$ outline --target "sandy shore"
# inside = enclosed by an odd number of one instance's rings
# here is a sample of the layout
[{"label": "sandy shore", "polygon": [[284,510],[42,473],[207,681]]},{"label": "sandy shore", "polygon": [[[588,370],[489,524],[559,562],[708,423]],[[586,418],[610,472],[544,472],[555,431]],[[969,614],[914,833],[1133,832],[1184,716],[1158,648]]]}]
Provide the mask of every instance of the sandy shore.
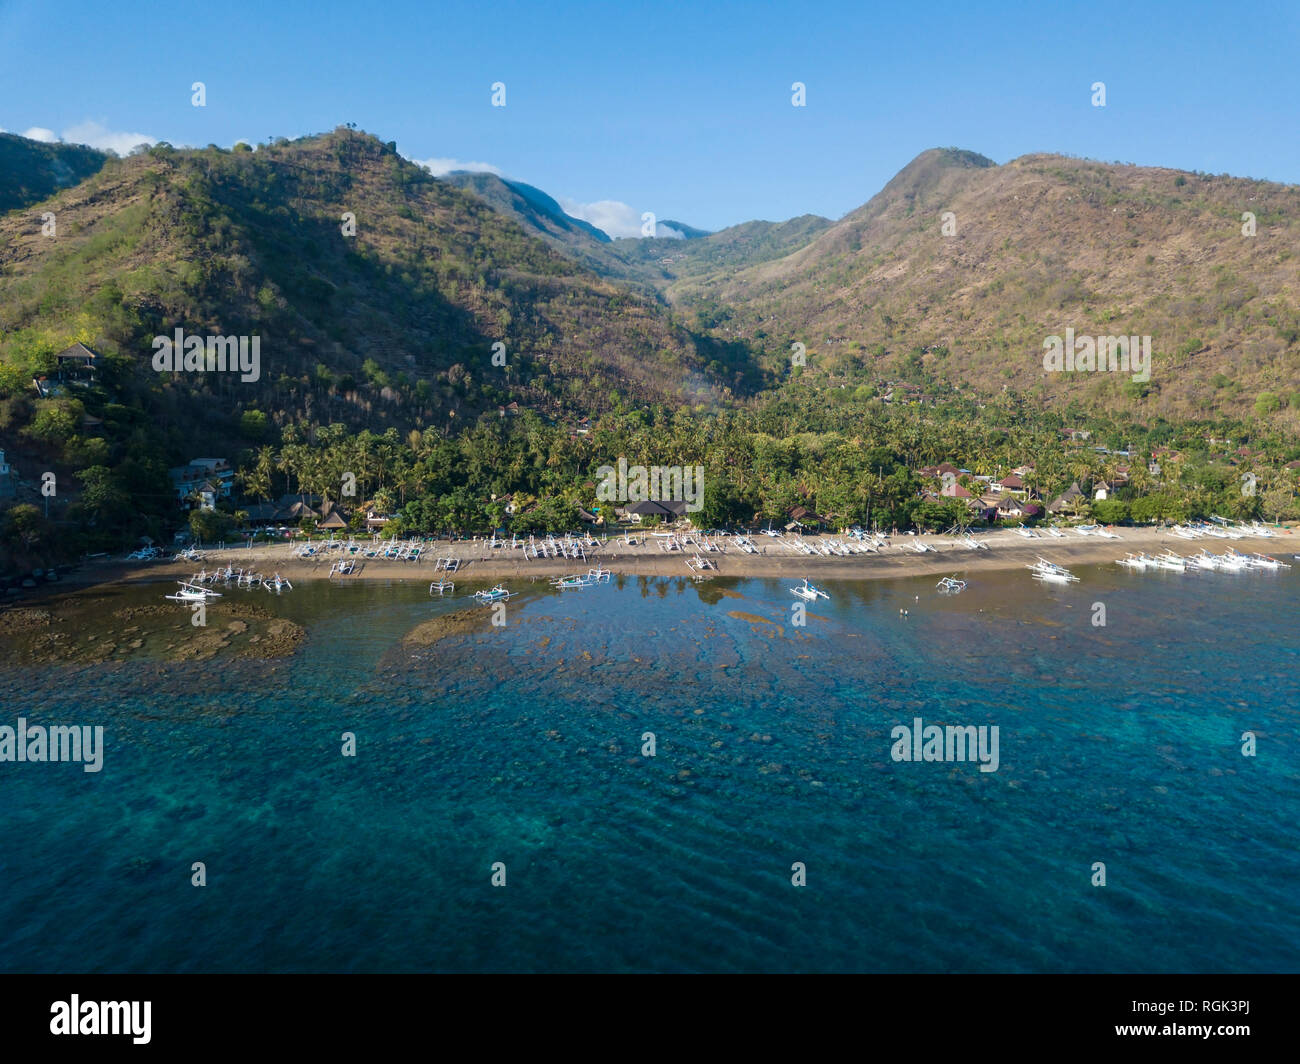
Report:
[{"label": "sandy shore", "polygon": [[[1024,568],[1040,556],[1066,566],[1115,562],[1130,552],[1193,554],[1203,548],[1219,554],[1231,547],[1244,553],[1259,552],[1288,560],[1300,547],[1300,535],[1292,528],[1277,529],[1273,537],[1186,540],[1156,528],[1115,528],[1116,540],[1067,532],[1065,538],[1026,539],[1008,530],[975,534],[976,540],[989,546],[987,550],[971,550],[944,535],[898,536],[878,554],[827,557],[795,554],[779,540],[756,535],[754,543],[764,554],[744,554],[726,536],[719,539],[725,550],[705,555],[718,566],[713,575],[744,577],[786,576],[819,579],[882,579]],[[524,559],[520,550],[490,550],[485,540],[432,543],[419,563],[379,559],[358,559],[354,573],[333,580],[402,580],[430,582],[436,578],[435,557],[451,555],[462,561],[453,580],[469,583],[505,581],[514,578],[585,572],[589,565],[600,564],[618,574],[634,576],[691,576],[686,561],[695,551],[665,553],[655,538],[634,547],[613,538],[588,554],[588,562],[570,559]],[[123,562],[119,560],[89,564],[48,590],[120,580],[169,581],[188,578],[203,568],[246,568],[269,576],[276,572],[294,582],[329,578],[331,562],[341,556],[340,551],[305,559],[292,556],[296,546],[288,543],[206,551],[202,562]],[[911,548],[919,541],[935,548],[939,553],[917,553]]]}]

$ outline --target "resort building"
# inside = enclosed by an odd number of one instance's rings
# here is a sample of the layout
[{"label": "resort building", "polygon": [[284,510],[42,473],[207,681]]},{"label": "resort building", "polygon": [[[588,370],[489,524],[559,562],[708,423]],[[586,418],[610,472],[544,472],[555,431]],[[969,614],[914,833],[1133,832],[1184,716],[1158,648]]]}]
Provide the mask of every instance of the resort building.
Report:
[{"label": "resort building", "polygon": [[52,375],[41,375],[34,378],[33,383],[40,398],[52,398],[63,394],[68,386],[87,388],[95,383],[98,355],[84,344],[77,342],[55,355],[55,368]]},{"label": "resort building", "polygon": [[179,501],[184,503],[201,493],[206,485],[214,494],[214,498],[228,498],[232,493],[235,472],[226,459],[199,458],[192,460],[187,466],[171,468],[169,473]]},{"label": "resort building", "polygon": [[666,523],[671,523],[686,515],[686,501],[670,500],[661,501],[647,500],[615,507],[616,517],[638,524],[648,517],[656,517]]}]

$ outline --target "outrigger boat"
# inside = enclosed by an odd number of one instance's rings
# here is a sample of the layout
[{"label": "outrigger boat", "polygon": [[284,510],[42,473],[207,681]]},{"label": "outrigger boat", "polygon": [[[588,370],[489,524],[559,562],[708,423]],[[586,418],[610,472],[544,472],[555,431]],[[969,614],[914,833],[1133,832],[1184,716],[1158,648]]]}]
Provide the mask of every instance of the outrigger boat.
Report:
[{"label": "outrigger boat", "polygon": [[608,582],[611,578],[612,574],[610,570],[599,567],[588,570],[588,578],[594,581],[599,581],[603,580]]},{"label": "outrigger boat", "polygon": [[1063,567],[1039,557],[1038,562],[1028,567],[1033,574],[1034,579],[1048,582],[1061,583],[1078,582],[1079,578]]},{"label": "outrigger boat", "polygon": [[510,597],[510,592],[500,584],[489,590],[480,590],[475,592],[475,596],[481,603],[488,604],[506,600]]},{"label": "outrigger boat", "polygon": [[822,598],[829,600],[830,596],[828,593],[814,586],[805,578],[801,586],[790,588],[791,593],[801,598],[812,601]]},{"label": "outrigger boat", "polygon": [[285,589],[292,590],[292,584],[286,579],[281,577],[277,571],[272,578],[263,580],[263,585],[269,591],[273,591],[278,594]]},{"label": "outrigger boat", "polygon": [[555,578],[550,581],[551,585],[560,590],[584,588],[590,586],[592,582],[586,577],[579,575],[571,575]]},{"label": "outrigger boat", "polygon": [[968,582],[952,577],[945,576],[939,580],[937,586],[941,592],[955,593],[959,593],[966,588]]},{"label": "outrigger boat", "polygon": [[444,578],[431,583],[430,588],[430,594],[436,593],[441,595],[448,591],[454,591],[455,583]]},{"label": "outrigger boat", "polygon": [[201,602],[212,598],[223,597],[218,593],[207,588],[184,582],[180,582],[180,590],[172,595],[164,596],[169,600],[187,602]]}]

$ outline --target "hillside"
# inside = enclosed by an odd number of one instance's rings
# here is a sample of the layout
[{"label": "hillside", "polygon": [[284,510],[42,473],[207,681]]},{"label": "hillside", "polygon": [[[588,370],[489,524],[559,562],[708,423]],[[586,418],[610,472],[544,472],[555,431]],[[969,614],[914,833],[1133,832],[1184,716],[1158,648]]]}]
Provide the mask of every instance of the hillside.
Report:
[{"label": "hillside", "polygon": [[[543,412],[598,411],[617,401],[716,402],[744,382],[749,366],[719,362],[735,352],[677,327],[659,305],[583,269],[476,197],[432,177],[371,136],[344,131],[248,151],[155,149],[144,155],[110,162],[100,174],[40,205],[59,212],[58,240],[43,238],[27,211],[0,219],[0,358],[15,380],[76,335],[117,360],[116,378],[151,411],[217,444],[244,410],[258,409],[279,420],[303,416],[365,425],[444,423],[514,400]],[[263,368],[260,381],[245,384],[210,374],[181,374],[164,381],[150,367],[151,339],[179,328],[198,333],[260,335]],[[492,366],[492,344],[505,343],[507,366]],[[355,236],[342,234],[344,212],[355,215]]]},{"label": "hillside", "polygon": [[737,271],[781,258],[806,245],[833,223],[816,215],[805,215],[780,223],[754,220],[709,234],[671,221],[662,224],[689,231],[686,238],[621,239],[614,242],[610,251],[640,279],[651,286],[670,302],[676,301],[679,291],[693,292],[697,288],[733,276]]},{"label": "hillside", "polygon": [[[668,289],[674,301],[724,321],[725,336],[768,343],[775,359],[796,339],[809,346],[808,376],[844,381],[900,377],[951,382],[989,396],[1009,387],[1050,405],[1077,399],[1097,411],[1124,408],[1176,417],[1251,413],[1261,393],[1274,393],[1283,404],[1296,388],[1300,363],[1300,307],[1296,277],[1300,237],[1300,187],[1035,154],[998,166],[970,152],[937,149],[919,156],[870,201],[788,256],[735,271],[687,278]],[[1149,385],[1129,388],[1117,374],[1044,374],[1043,340],[1069,327],[1080,335],[1151,335],[1154,361]],[[1242,236],[1244,211],[1256,215],[1256,236]],[[942,214],[954,213],[955,236],[941,234]]]},{"label": "hillside", "polygon": [[0,214],[44,200],[60,189],[72,186],[98,172],[110,158],[108,154],[85,146],[35,141],[9,133],[0,133]]}]

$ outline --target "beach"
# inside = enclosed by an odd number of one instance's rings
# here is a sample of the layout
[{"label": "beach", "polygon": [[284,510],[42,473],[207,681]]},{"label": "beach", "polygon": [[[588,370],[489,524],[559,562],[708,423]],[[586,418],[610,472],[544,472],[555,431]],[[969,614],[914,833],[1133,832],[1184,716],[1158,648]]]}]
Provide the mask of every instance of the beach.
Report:
[{"label": "beach", "polygon": [[[1064,538],[1041,537],[1027,540],[1009,529],[972,535],[988,549],[970,549],[950,535],[898,535],[878,553],[843,556],[806,555],[793,552],[783,540],[760,535],[751,537],[760,554],[742,553],[732,536],[708,537],[722,549],[702,554],[717,566],[705,575],[744,577],[784,576],[842,580],[874,580],[914,576],[962,574],[1024,568],[1041,557],[1065,566],[1116,562],[1129,553],[1157,554],[1169,550],[1185,556],[1205,549],[1219,554],[1229,548],[1290,558],[1300,541],[1293,527],[1275,528],[1273,537],[1247,536],[1235,540],[1204,538],[1189,541],[1161,528],[1114,528],[1115,539],[1066,531]],[[460,560],[453,581],[492,582],[584,572],[589,565],[602,565],[615,575],[656,577],[693,576],[686,559],[695,557],[695,547],[665,553],[657,537],[635,533],[642,541],[633,547],[615,536],[588,551],[586,560],[569,558],[524,558],[522,549],[490,548],[488,540],[435,541],[427,544],[419,562],[357,557],[353,573],[330,576],[331,565],[345,555],[342,549],[327,550],[306,559],[295,555],[302,541],[204,550],[201,561],[125,562],[119,559],[88,563],[48,590],[123,580],[165,581],[185,580],[204,569],[250,569],[270,578],[275,572],[293,582],[330,579],[341,581],[433,581],[442,575],[435,570],[436,559],[449,556]],[[837,536],[811,536],[805,541],[814,545]],[[934,552],[916,553],[917,542],[934,548]],[[368,549],[372,544],[366,539],[357,541]]]}]

